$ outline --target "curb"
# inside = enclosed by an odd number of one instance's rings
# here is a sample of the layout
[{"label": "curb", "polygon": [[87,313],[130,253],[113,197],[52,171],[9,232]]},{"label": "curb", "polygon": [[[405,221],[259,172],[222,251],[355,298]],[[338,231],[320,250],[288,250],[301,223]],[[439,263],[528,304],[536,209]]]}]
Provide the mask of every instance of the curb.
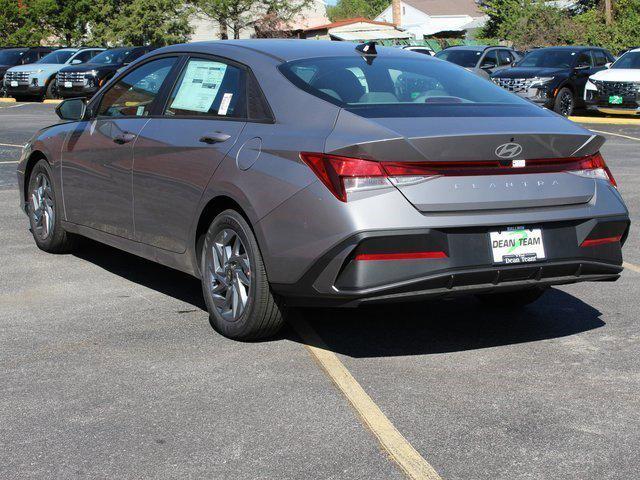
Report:
[{"label": "curb", "polygon": [[41,103],[48,104],[58,104],[62,102],[62,100],[60,99],[46,99]]},{"label": "curb", "polygon": [[16,99],[14,98],[7,97],[4,97],[0,98],[0,103],[15,103],[16,101]]},{"label": "curb", "polygon": [[568,119],[577,123],[594,124],[624,125],[635,125],[640,126],[640,118],[633,118],[625,117],[621,118],[601,117],[592,117],[576,116],[572,116]]}]

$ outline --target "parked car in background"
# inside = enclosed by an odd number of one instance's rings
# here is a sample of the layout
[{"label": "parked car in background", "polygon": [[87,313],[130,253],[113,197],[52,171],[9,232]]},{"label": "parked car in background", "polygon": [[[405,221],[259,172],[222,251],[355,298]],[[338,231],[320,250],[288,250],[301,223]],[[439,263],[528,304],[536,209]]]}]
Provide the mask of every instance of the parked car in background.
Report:
[{"label": "parked car in background", "polygon": [[156,47],[146,46],[142,47],[125,47],[106,50],[98,54],[88,62],[77,65],[70,65],[63,68],[59,71],[56,79],[57,83],[58,94],[63,98],[76,97],[91,97],[99,88],[116,74],[118,70],[154,49]]},{"label": "parked car in background", "polygon": [[442,50],[435,55],[437,58],[451,62],[463,67],[485,78],[489,78],[490,74],[509,66],[520,58],[516,51],[507,47],[477,46],[452,46]]},{"label": "parked car in background", "polygon": [[615,60],[612,54],[603,48],[593,47],[550,47],[533,50],[513,66],[495,73],[491,77],[492,81],[507,90],[565,116],[571,115],[575,108],[584,107],[583,95],[588,78],[596,72],[606,69],[609,64]]},{"label": "parked car in background", "polygon": [[73,248],[75,235],[83,235],[201,278],[204,299],[214,328],[230,338],[252,339],[273,335],[282,325],[284,306],[343,306],[476,294],[483,302],[516,309],[536,300],[551,286],[586,281],[614,281],[623,269],[622,247],[629,232],[629,213],[600,152],[606,138],[505,91],[457,65],[393,48],[367,48],[347,42],[296,40],[231,40],[164,47],[127,67],[89,101],[68,98],[55,109],[64,122],[37,132],[24,148],[17,168],[20,202],[28,218],[35,243],[44,251],[59,253]]},{"label": "parked car in background", "polygon": [[39,47],[28,47],[6,48],[0,50],[0,97],[6,96],[6,90],[3,79],[6,72],[11,67],[33,63],[37,61],[54,50],[52,47]]},{"label": "parked car in background", "polygon": [[7,70],[4,81],[7,94],[18,99],[29,98],[41,99],[46,98],[56,98],[56,85],[55,78],[59,70],[68,65],[80,64],[88,61],[99,53],[105,50],[104,48],[64,48],[53,51],[33,64],[17,66]]},{"label": "parked car in background", "polygon": [[432,56],[435,56],[435,51],[430,48],[426,46],[402,46],[401,48],[405,50],[413,51],[417,53],[420,53]]},{"label": "parked car in background", "polygon": [[591,76],[586,84],[584,98],[587,108],[607,114],[640,114],[640,47],[626,53],[612,64],[610,68],[599,72]]}]

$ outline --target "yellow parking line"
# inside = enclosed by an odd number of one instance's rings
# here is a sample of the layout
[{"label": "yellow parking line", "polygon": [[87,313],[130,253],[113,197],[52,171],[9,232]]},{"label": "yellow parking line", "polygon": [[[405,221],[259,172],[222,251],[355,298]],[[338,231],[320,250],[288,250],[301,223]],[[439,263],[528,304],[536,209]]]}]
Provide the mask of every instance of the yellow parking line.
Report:
[{"label": "yellow parking line", "polygon": [[60,99],[46,99],[42,102],[45,104],[57,104],[62,102],[62,100]]},{"label": "yellow parking line", "polygon": [[621,125],[636,125],[640,126],[640,118],[620,118],[598,117],[571,116],[569,119],[575,122],[580,123],[602,124]]},{"label": "yellow parking line", "polygon": [[623,262],[623,267],[626,269],[633,271],[637,273],[640,273],[640,266],[627,262]]},{"label": "yellow parking line", "polygon": [[393,425],[335,354],[329,350],[325,343],[306,321],[294,313],[290,323],[305,343],[306,349],[351,404],[366,425],[377,439],[382,447],[401,469],[408,478],[418,480],[442,480],[433,468],[415,449]]},{"label": "yellow parking line", "polygon": [[611,132],[605,131],[593,130],[595,129],[589,129],[592,131],[596,133],[600,133],[619,137],[633,140],[638,141],[640,141],[640,138]]}]

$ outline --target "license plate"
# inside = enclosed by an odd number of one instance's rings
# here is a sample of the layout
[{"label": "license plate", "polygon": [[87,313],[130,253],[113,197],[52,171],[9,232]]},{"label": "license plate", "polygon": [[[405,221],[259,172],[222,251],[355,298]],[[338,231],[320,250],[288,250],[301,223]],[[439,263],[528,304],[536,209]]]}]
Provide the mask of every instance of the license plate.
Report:
[{"label": "license plate", "polygon": [[490,239],[494,263],[510,264],[527,263],[534,262],[546,258],[545,253],[541,229],[512,228],[502,231],[494,232],[490,232]]},{"label": "license plate", "polygon": [[623,103],[623,97],[618,95],[614,95],[609,97],[609,103],[619,105]]},{"label": "license plate", "polygon": [[71,83],[73,82],[67,81],[64,82],[64,87],[67,88],[72,88],[73,84]]},{"label": "license plate", "polygon": [[11,81],[10,84],[11,87],[18,87],[18,82],[16,81]]}]

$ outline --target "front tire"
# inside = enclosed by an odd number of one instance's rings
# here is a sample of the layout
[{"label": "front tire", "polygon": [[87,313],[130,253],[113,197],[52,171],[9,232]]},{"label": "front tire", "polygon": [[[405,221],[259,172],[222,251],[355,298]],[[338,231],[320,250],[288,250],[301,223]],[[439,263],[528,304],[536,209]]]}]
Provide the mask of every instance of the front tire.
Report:
[{"label": "front tire", "polygon": [[44,99],[54,99],[58,98],[58,92],[56,80],[55,78],[52,78],[47,85],[45,94]]},{"label": "front tire", "polygon": [[27,209],[31,230],[35,243],[41,250],[51,253],[66,253],[72,250],[76,244],[76,239],[64,230],[61,224],[58,207],[61,203],[51,180],[52,174],[47,161],[42,158],[34,167],[30,174],[27,195],[28,204]]},{"label": "front tire", "polygon": [[575,100],[572,90],[566,87],[561,88],[556,97],[554,105],[554,111],[559,114],[567,117],[571,116],[575,107]]},{"label": "front tire", "polygon": [[508,308],[506,309],[520,308],[530,304],[536,301],[546,292],[547,288],[528,288],[530,289],[525,289],[500,293],[483,294],[477,295],[477,298],[486,305],[497,308]]},{"label": "front tire", "polygon": [[225,210],[214,219],[205,236],[201,258],[201,272],[203,293],[210,316],[211,324],[218,332],[227,337],[242,340],[252,340],[268,338],[278,332],[284,323],[281,306],[271,292],[260,250],[252,230],[244,218],[236,210]]}]

